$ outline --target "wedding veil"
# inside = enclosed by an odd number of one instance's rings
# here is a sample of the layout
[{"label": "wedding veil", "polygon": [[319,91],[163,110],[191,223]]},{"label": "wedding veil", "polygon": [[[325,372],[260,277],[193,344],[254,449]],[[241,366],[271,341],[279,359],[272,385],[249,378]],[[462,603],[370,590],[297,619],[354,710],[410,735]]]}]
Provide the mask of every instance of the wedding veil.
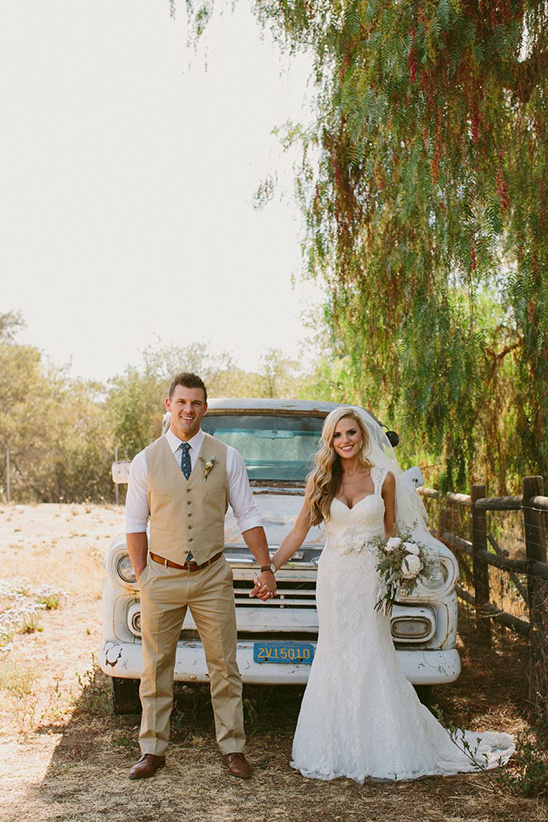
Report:
[{"label": "wedding veil", "polygon": [[429,532],[427,525],[428,515],[411,477],[400,468],[393,448],[380,424],[372,414],[361,407],[351,406],[352,410],[358,413],[368,430],[370,437],[370,449],[367,456],[375,466],[387,469],[395,476],[396,484],[396,519],[402,530],[410,530],[417,540],[445,553],[447,548]]}]

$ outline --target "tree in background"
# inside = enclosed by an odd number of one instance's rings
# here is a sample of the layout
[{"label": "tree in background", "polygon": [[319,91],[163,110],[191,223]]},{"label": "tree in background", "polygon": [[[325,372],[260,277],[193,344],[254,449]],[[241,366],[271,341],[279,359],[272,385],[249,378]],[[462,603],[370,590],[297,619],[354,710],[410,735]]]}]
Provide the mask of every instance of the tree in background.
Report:
[{"label": "tree in background", "polygon": [[119,460],[130,460],[143,448],[160,435],[162,428],[162,420],[165,409],[162,403],[162,398],[167,392],[165,381],[153,374],[143,372],[135,366],[127,366],[123,374],[113,377],[109,382],[107,408],[115,444],[118,449]]},{"label": "tree in background", "polygon": [[110,466],[112,459],[112,436],[104,407],[103,386],[69,379],[65,371],[50,366],[36,347],[16,343],[16,334],[24,325],[20,315],[10,312],[0,315],[0,445],[2,456],[0,471],[0,483],[6,488],[6,450],[10,451],[12,495],[19,501],[51,502],[108,499],[112,493]]},{"label": "tree in background", "polygon": [[259,384],[255,395],[259,397],[276,397],[293,398],[302,396],[303,387],[307,385],[306,379],[299,375],[300,369],[299,363],[285,356],[284,352],[279,349],[269,349],[261,356],[259,364]]},{"label": "tree in background", "polygon": [[[348,358],[347,381],[356,400],[366,398],[402,421],[415,440],[443,458],[443,484],[460,488],[478,472],[487,473],[503,493],[508,474],[540,472],[547,463],[546,413],[548,405],[548,216],[546,179],[547,121],[548,10],[542,0],[254,0],[253,6],[259,18],[289,50],[305,49],[313,54],[316,88],[315,126],[306,132],[295,126],[286,127],[286,142],[300,141],[304,150],[297,183],[307,225],[307,272],[327,282],[329,299],[324,312],[339,350]],[[201,32],[213,2],[196,4],[193,17]]]}]

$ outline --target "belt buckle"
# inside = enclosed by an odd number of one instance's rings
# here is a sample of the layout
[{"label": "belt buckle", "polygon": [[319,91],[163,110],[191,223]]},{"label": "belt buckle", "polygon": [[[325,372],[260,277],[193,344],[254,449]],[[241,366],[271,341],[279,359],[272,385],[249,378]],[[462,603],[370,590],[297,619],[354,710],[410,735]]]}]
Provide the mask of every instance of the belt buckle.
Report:
[{"label": "belt buckle", "polygon": [[193,559],[189,560],[191,561],[187,561],[188,566],[188,570],[192,572],[198,570],[199,566],[197,562]]}]

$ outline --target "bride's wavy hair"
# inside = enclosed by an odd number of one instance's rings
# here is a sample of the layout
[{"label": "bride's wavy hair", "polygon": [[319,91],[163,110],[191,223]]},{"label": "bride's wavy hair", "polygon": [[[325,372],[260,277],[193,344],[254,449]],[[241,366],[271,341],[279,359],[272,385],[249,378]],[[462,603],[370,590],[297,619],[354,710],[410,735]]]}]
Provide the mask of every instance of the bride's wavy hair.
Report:
[{"label": "bride's wavy hair", "polygon": [[324,422],[321,438],[321,445],[315,457],[316,466],[308,477],[312,480],[312,489],[309,497],[310,513],[310,525],[317,525],[328,518],[332,501],[340,487],[342,479],[342,468],[341,459],[334,449],[333,440],[337,424],[344,418],[350,418],[355,422],[362,436],[362,445],[359,455],[359,461],[365,467],[372,467],[372,463],[367,456],[371,448],[369,432],[360,414],[353,407],[343,407],[335,409],[328,414]]}]

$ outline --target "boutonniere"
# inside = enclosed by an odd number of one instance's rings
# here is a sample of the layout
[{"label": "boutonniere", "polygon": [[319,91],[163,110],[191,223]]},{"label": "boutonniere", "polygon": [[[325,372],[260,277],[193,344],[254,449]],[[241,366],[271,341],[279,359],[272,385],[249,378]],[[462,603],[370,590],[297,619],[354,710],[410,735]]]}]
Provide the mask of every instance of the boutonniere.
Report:
[{"label": "boutonniere", "polygon": [[206,461],[205,460],[204,473],[204,481],[206,481],[209,475],[213,469],[217,461],[215,457],[213,457]]}]

